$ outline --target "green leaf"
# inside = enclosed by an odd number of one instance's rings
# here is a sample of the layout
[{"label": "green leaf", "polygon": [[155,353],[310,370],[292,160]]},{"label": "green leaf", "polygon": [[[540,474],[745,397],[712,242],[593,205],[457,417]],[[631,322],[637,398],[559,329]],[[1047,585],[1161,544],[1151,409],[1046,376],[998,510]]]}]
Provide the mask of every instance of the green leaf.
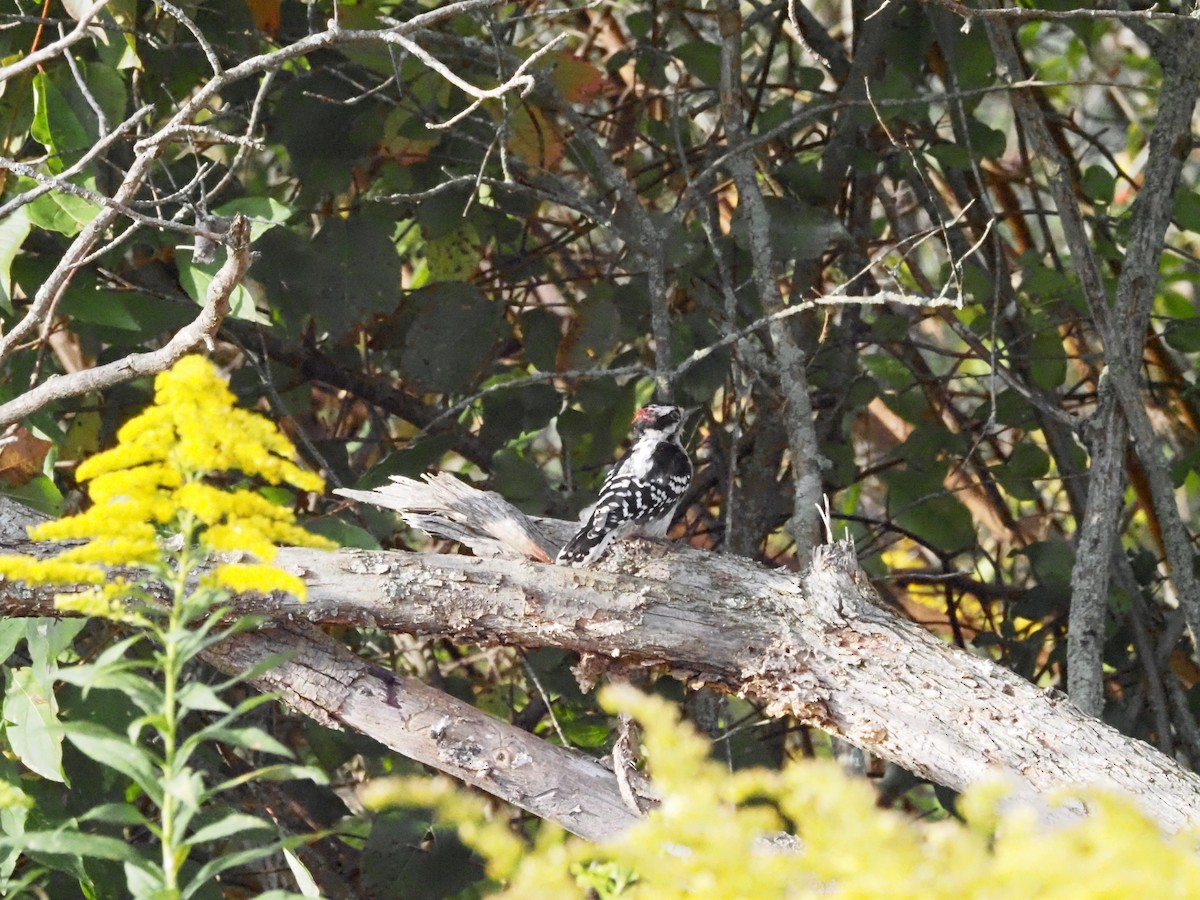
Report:
[{"label": "green leaf", "polygon": [[34,621],[30,618],[20,617],[13,618],[0,618],[0,663],[6,662],[26,635],[28,626]]},{"label": "green leaf", "polygon": [[[101,835],[88,834],[68,828],[51,831],[28,832],[20,840],[22,847],[27,851],[96,858],[124,862],[142,869],[152,869],[152,864],[128,841]],[[0,845],[11,845],[14,839],[2,838]]]},{"label": "green leaf", "polygon": [[209,727],[202,730],[205,740],[217,741],[248,749],[257,752],[268,753],[288,757],[292,755],[291,750],[262,729],[252,726],[242,727]]},{"label": "green leaf", "polygon": [[[109,129],[115,126],[126,116],[127,96],[125,79],[119,74],[113,66],[98,62],[90,62],[83,69],[88,89],[105,115]],[[82,116],[81,121],[85,122],[85,133],[98,134],[98,122],[91,107],[78,91],[78,85],[71,84],[72,104],[78,116]]]},{"label": "green leaf", "polygon": [[931,464],[927,470],[893,469],[881,475],[888,487],[887,504],[890,513],[899,525],[944,552],[953,553],[973,544],[976,539],[974,520],[969,511],[942,484],[945,468],[944,464]]},{"label": "green leaf", "polygon": [[1033,378],[1038,385],[1047,390],[1055,390],[1066,381],[1068,361],[1061,337],[1055,328],[1046,328],[1036,334],[1032,342],[1030,359]]},{"label": "green leaf", "polygon": [[52,155],[46,163],[50,171],[56,174],[66,168],[69,163],[64,157],[91,146],[92,138],[76,116],[65,96],[49,75],[43,71],[34,76],[33,85],[35,110],[31,133],[35,140],[42,144]]},{"label": "green leaf", "polygon": [[[213,689],[220,694],[229,688],[255,678],[272,669],[291,658],[295,655],[295,651],[287,651],[276,654],[272,654],[260,659],[248,668],[214,685]],[[266,697],[271,695],[260,695]]]},{"label": "green leaf", "polygon": [[400,286],[400,259],[391,237],[393,223],[379,215],[360,212],[347,217],[327,220],[313,239],[308,241],[283,228],[275,228],[265,233],[256,245],[258,256],[249,274],[263,284],[266,295],[294,331],[302,331],[310,318],[322,329],[340,336],[374,313],[390,312],[396,308]]},{"label": "green leaf", "polygon": [[237,623],[227,627],[219,627],[222,623],[222,616],[227,610],[215,611],[195,627],[185,627],[196,618],[209,612],[209,598],[202,593],[193,594],[189,601],[192,605],[192,616],[183,628],[170,633],[169,638],[175,645],[177,656],[183,660],[192,660],[205,650],[224,640],[231,634],[238,630],[245,630],[245,626]]},{"label": "green leaf", "polygon": [[245,772],[208,790],[208,796],[214,797],[225,791],[249,782],[261,780],[276,781],[307,780],[319,785],[329,784],[329,779],[323,770],[315,767],[285,763],[281,763]]},{"label": "green leaf", "polygon": [[136,660],[125,660],[127,653],[137,644],[145,639],[143,635],[133,635],[109,645],[97,656],[92,664],[95,668],[100,669],[119,664],[123,666],[128,665],[143,667],[151,665],[147,662]]},{"label": "green leaf", "polygon": [[950,143],[941,143],[931,147],[927,152],[944,170],[962,169],[968,167],[971,162],[970,154],[966,147]]},{"label": "green leaf", "polygon": [[1193,232],[1200,232],[1200,194],[1195,190],[1180,189],[1176,194],[1174,208],[1175,218],[1182,229]]},{"label": "green leaf", "polygon": [[67,290],[60,305],[60,311],[74,319],[77,326],[83,325],[87,328],[76,328],[76,332],[114,343],[134,345],[155,340],[164,332],[175,332],[193,317],[194,311],[183,303],[168,303],[159,298],[138,292],[122,292],[110,290],[97,280],[88,278],[88,273],[80,273]]},{"label": "green leaf", "polygon": [[96,217],[100,208],[91,201],[72,194],[56,191],[52,191],[37,198],[27,206],[29,220],[35,226],[70,237],[77,234]]},{"label": "green leaf", "polygon": [[1192,353],[1200,351],[1200,318],[1189,318],[1187,319],[1173,319],[1165,322],[1164,339],[1173,349],[1186,353]]},{"label": "green leaf", "polygon": [[426,240],[425,254],[432,281],[460,281],[468,278],[477,270],[481,257],[480,237],[470,221],[460,220],[456,228],[437,238]]},{"label": "green leaf", "polygon": [[606,362],[616,347],[620,338],[620,314],[612,298],[613,288],[610,284],[600,283],[590,289],[587,298],[577,306],[569,324],[567,334],[562,338],[557,357],[557,367],[562,370],[583,370],[595,368]]},{"label": "green leaf", "polygon": [[532,513],[543,513],[547,511],[552,501],[544,472],[535,462],[509,446],[493,456],[493,482],[498,492],[520,508]]},{"label": "green leaf", "polygon": [[249,831],[268,831],[274,833],[274,827],[262,819],[241,812],[232,812],[220,819],[198,829],[185,841],[185,845],[192,846],[226,838]]},{"label": "green leaf", "polygon": [[1030,544],[1018,551],[1014,551],[1014,556],[1025,555],[1028,559],[1035,578],[1040,585],[1058,592],[1060,597],[1069,594],[1072,574],[1075,558],[1074,549],[1064,540],[1047,540]]},{"label": "green leaf", "polygon": [[[549,384],[526,384],[510,390],[501,390],[482,398],[483,423],[479,436],[482,443],[491,450],[499,449],[514,441],[523,448],[533,436],[541,432],[561,410],[562,396]],[[483,387],[490,388],[510,380],[509,375],[487,380]],[[512,377],[521,378],[519,371],[515,370]]]},{"label": "green leaf", "polygon": [[407,810],[386,813],[376,818],[362,852],[362,881],[366,893],[377,900],[430,900],[458,894],[484,876],[479,860],[462,842],[453,827],[430,826],[427,818],[419,811]]},{"label": "green leaf", "polygon": [[710,85],[717,85],[720,79],[720,45],[711,41],[701,40],[693,40],[678,46],[671,53],[682,61],[689,72],[703,83]]},{"label": "green leaf", "polygon": [[163,693],[153,681],[129,670],[139,664],[131,662],[124,666],[110,665],[99,667],[93,663],[62,669],[59,673],[59,680],[82,688],[85,695],[92,689],[104,689],[117,691],[132,700],[146,714],[162,709]]},{"label": "green leaf", "polygon": [[186,767],[161,780],[163,795],[172,797],[177,803],[176,809],[177,825],[182,830],[186,829],[187,821],[200,810],[201,804],[205,802],[206,796],[203,776],[195,770]]},{"label": "green leaf", "polygon": [[378,540],[366,530],[359,526],[335,517],[327,517],[305,523],[305,529],[334,541],[341,547],[369,550],[379,550],[383,548]]},{"label": "green leaf", "polygon": [[493,347],[506,330],[502,306],[489,300],[473,285],[457,282],[444,282],[431,285],[410,295],[405,305],[415,308],[416,315],[406,335],[404,351],[400,360],[402,371],[420,390],[442,393],[461,391],[469,387],[487,362]]},{"label": "green leaf", "polygon": [[526,359],[540,371],[551,372],[555,370],[557,353],[562,334],[561,321],[560,317],[541,307],[534,307],[523,312],[519,319],[519,327],[523,341],[523,348]]},{"label": "green leaf", "polygon": [[76,748],[93,760],[117,771],[129,778],[157,804],[161,805],[162,793],[158,770],[148,753],[140,746],[116,734],[104,726],[94,723],[76,721],[68,723],[65,736]]},{"label": "green leaf", "polygon": [[1027,441],[1016,445],[1006,461],[990,468],[1007,493],[1019,500],[1035,501],[1040,495],[1037,480],[1045,477],[1049,470],[1050,462],[1049,454],[1036,445]]},{"label": "green leaf", "polygon": [[303,897],[321,897],[320,890],[308,869],[292,850],[284,846],[282,850],[286,862],[301,891]]},{"label": "green leaf", "polygon": [[31,229],[31,225],[28,213],[25,207],[21,207],[0,221],[0,308],[10,313],[12,312],[11,269],[13,260]]},{"label": "green leaf", "polygon": [[[211,282],[224,262],[223,258],[210,263],[198,264],[193,261],[193,252],[187,249],[180,249],[176,256],[180,282],[191,298],[199,304],[204,305]],[[264,324],[269,320],[258,311],[253,295],[244,284],[238,284],[229,296],[230,316],[236,319]]]},{"label": "green leaf", "polygon": [[271,856],[278,848],[274,843],[263,846],[217,856],[199,868],[182,892],[182,900],[187,900],[203,887],[215,876],[228,869]]},{"label": "green leaf", "polygon": [[63,725],[58,718],[58,703],[53,687],[52,669],[46,665],[8,670],[6,674],[6,688],[3,706],[3,716],[7,724],[5,732],[10,749],[27,768],[49,780],[65,783],[66,778],[62,768]]},{"label": "green leaf", "polygon": [[295,211],[292,207],[268,197],[242,197],[224,204],[213,210],[214,214],[230,219],[237,214],[245,215],[249,219],[251,227],[250,238],[252,242],[270,229],[285,223],[294,215]]},{"label": "green leaf", "polygon": [[105,36],[96,41],[96,50],[102,60],[119,70],[143,67],[137,53],[137,0],[113,0],[105,8],[105,15],[111,16],[116,25],[120,26],[119,37],[110,41],[108,32],[99,32]]},{"label": "green leaf", "polygon": [[128,803],[107,803],[92,808],[81,816],[79,822],[97,821],[123,825],[135,825],[145,827],[150,827],[150,822],[136,807]]},{"label": "green leaf", "polygon": [[126,863],[124,867],[125,887],[130,897],[136,900],[174,900],[174,896],[165,890],[165,879],[161,868],[142,869]]},{"label": "green leaf", "polygon": [[1112,204],[1115,193],[1115,179],[1106,167],[1096,165],[1091,165],[1084,170],[1081,183],[1084,193],[1095,202],[1106,204]]},{"label": "green leaf", "polygon": [[1007,147],[1007,138],[1005,132],[993,128],[973,118],[968,123],[971,151],[976,158],[984,158],[995,159],[1004,155]]},{"label": "green leaf", "polygon": [[44,475],[39,475],[22,485],[14,486],[0,485],[0,495],[10,498],[55,518],[62,513],[64,501],[63,495],[52,479]]},{"label": "green leaf", "polygon": [[177,702],[181,710],[202,710],[212,712],[224,713],[230,711],[230,706],[209,686],[200,682],[193,681],[184,685],[177,694]]}]

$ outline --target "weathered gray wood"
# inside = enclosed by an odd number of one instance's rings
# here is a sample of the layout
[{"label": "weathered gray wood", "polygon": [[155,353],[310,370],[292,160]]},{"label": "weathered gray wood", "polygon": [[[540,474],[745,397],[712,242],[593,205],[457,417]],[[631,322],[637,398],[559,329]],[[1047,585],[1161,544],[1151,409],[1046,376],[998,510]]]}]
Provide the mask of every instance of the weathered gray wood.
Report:
[{"label": "weathered gray wood", "polygon": [[638,820],[621,798],[615,775],[592,758],[552,744],[489,715],[418,680],[371,666],[317,629],[302,623],[284,623],[266,630],[234,636],[208,650],[205,660],[227,673],[242,672],[272,654],[285,653],[290,658],[252,682],[261,690],[274,692],[296,710],[327,726],[350,729],[366,734],[404,756],[433,767],[554,823],[582,837],[594,840],[610,837]]},{"label": "weathered gray wood", "polygon": [[[1168,757],[1080,712],[1062,694],[1048,694],[992,662],[960,651],[878,605],[876,596],[846,545],[819,548],[804,578],[738,558],[635,541],[619,546],[594,569],[575,569],[517,559],[346,550],[328,553],[290,548],[281,551],[278,563],[306,578],[309,600],[243,598],[244,609],[282,620],[360,624],[418,634],[436,634],[484,644],[561,647],[585,653],[584,675],[595,676],[606,667],[662,667],[696,684],[710,684],[757,700],[772,714],[791,714],[939,783],[960,789],[994,775],[1008,779],[1016,796],[1038,802],[1060,787],[1098,785],[1130,792],[1145,811],[1169,832],[1200,823],[1200,777],[1181,768]],[[423,725],[405,726],[416,710],[394,712],[384,684],[364,669],[341,688],[318,677],[334,663],[324,659],[285,679],[290,701],[309,714],[336,716],[344,725],[377,735],[393,714],[399,731],[434,737]],[[10,614],[50,614],[49,593],[0,584],[0,610]],[[489,720],[463,725],[487,754],[504,745]],[[597,791],[617,788],[604,774],[566,809],[597,803]],[[449,771],[435,740],[422,752],[431,765]],[[502,796],[506,781],[482,779],[480,787]],[[537,792],[522,785],[512,799],[531,803]],[[544,531],[569,532],[571,523],[538,523]],[[540,776],[547,790],[559,790],[549,766]],[[243,640],[272,641],[270,630]]]},{"label": "weathered gray wood", "polygon": [[620,546],[597,570],[579,570],[515,560],[355,551],[322,554],[286,549],[280,559],[310,584],[308,602],[280,601],[275,611],[321,622],[355,623],[420,634],[446,634],[484,644],[552,646],[584,652],[615,667],[661,666],[692,682],[718,686],[761,702],[771,714],[790,714],[939,783],[959,790],[993,775],[1009,780],[1017,797],[1035,800],[1066,786],[1097,785],[1129,792],[1167,831],[1200,824],[1200,778],[1156,750],[1084,714],[1059,693],[1047,693],[996,664],[957,649],[876,604],[876,596],[845,546],[821,548],[804,579],[736,558],[638,543]]}]

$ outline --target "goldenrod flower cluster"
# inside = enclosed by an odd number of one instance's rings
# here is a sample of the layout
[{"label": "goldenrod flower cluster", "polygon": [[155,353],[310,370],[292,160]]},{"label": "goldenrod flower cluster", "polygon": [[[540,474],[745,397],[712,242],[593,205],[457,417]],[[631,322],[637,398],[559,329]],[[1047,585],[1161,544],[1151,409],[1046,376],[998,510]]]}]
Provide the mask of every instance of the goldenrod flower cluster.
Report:
[{"label": "goldenrod flower cluster", "polygon": [[[76,470],[77,480],[88,483],[92,506],[85,512],[30,528],[33,540],[86,540],[44,561],[28,556],[0,556],[0,576],[32,583],[105,585],[107,566],[152,566],[164,558],[164,539],[176,534],[203,552],[246,554],[260,561],[218,565],[207,582],[237,592],[282,590],[304,597],[303,580],[268,564],[275,556],[277,543],[328,549],[334,544],[297,526],[291,510],[270,501],[247,487],[225,488],[206,481],[216,474],[223,482],[259,478],[272,485],[287,484],[305,491],[323,491],[322,478],[296,465],[294,445],[266,418],[235,407],[235,398],[213,365],[201,356],[190,355],[156,377],[154,403],[119,429],[117,445],[82,462]],[[61,606],[116,615],[114,587],[109,586],[58,598]]]},{"label": "goldenrod flower cluster", "polygon": [[500,896],[530,900],[560,900],[592,896],[672,900],[688,898],[775,900],[786,898],[910,898],[914,900],[969,900],[973,898],[1200,898],[1200,849],[1196,835],[1167,837],[1127,799],[1093,792],[1082,793],[1089,814],[1076,824],[1046,829],[1028,809],[997,812],[999,793],[988,785],[963,797],[967,825],[952,819],[928,824],[876,806],[875,790],[863,780],[849,777],[833,762],[797,761],[778,771],[750,769],[732,773],[709,757],[707,742],[679,721],[674,706],[626,687],[605,689],[605,704],[640,719],[649,769],[663,802],[641,822],[611,841],[593,845],[544,824],[532,848],[503,822],[489,816],[483,803],[442,781],[383,779],[369,785],[362,797],[371,807],[398,803],[433,807],[441,819],[458,825],[462,839],[487,860],[487,874],[507,886]]}]

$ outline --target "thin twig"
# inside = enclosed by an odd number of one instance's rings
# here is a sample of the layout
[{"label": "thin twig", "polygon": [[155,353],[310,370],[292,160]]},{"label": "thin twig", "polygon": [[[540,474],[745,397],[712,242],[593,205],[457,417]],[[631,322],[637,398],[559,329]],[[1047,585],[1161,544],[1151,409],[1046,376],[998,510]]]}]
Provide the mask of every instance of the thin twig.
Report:
[{"label": "thin twig", "polygon": [[0,406],[0,426],[9,424],[29,415],[51,402],[93,391],[103,390],[139,377],[156,374],[168,368],[199,344],[211,341],[229,309],[229,297],[242,279],[250,263],[248,219],[240,215],[235,218],[227,236],[228,257],[209,285],[205,303],[196,319],[181,329],[161,348],[150,352],[133,354],[107,364],[52,378]]},{"label": "thin twig", "polygon": [[19,208],[58,188],[57,181],[66,181],[80,172],[94,159],[105,151],[128,132],[154,107],[148,104],[139,109],[113,130],[91,146],[76,163],[59,173],[54,180],[39,183],[37,186],[14,197],[0,207],[0,220]]},{"label": "thin twig", "polygon": [[56,57],[75,43],[87,36],[93,19],[111,0],[98,0],[83,12],[78,19],[74,29],[58,40],[6,66],[0,66],[0,84],[13,77]]},{"label": "thin twig", "polygon": [[143,225],[167,231],[173,231],[218,241],[223,235],[211,230],[144,214],[127,204],[66,180],[58,176],[45,175],[33,167],[0,156],[0,169],[4,169],[34,180],[52,190],[82,198],[98,206],[111,209]]},{"label": "thin twig", "polygon": [[221,77],[223,70],[216,53],[204,34],[195,23],[183,10],[167,0],[152,0],[155,4],[177,20],[195,37],[216,77]]},{"label": "thin twig", "polygon": [[559,35],[540,48],[521,64],[510,78],[495,88],[489,89],[478,88],[463,80],[450,69],[418,45],[399,34],[388,36],[388,42],[396,44],[415,56],[444,78],[475,99],[468,107],[442,123],[426,123],[427,128],[440,130],[449,128],[478,108],[485,100],[498,98],[520,88],[520,96],[525,97],[536,84],[535,77],[527,73],[528,68],[541,57],[557,46],[565,39],[566,35]]}]

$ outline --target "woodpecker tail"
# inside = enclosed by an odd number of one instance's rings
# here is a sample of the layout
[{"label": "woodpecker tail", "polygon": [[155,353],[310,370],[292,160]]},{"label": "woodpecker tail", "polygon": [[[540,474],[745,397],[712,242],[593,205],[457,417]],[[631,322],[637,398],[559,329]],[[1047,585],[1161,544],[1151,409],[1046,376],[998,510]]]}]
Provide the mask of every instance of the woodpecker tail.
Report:
[{"label": "woodpecker tail", "polygon": [[577,566],[588,564],[601,556],[615,536],[612,530],[597,527],[594,510],[593,513],[584,524],[559,552],[556,559],[557,564]]}]

